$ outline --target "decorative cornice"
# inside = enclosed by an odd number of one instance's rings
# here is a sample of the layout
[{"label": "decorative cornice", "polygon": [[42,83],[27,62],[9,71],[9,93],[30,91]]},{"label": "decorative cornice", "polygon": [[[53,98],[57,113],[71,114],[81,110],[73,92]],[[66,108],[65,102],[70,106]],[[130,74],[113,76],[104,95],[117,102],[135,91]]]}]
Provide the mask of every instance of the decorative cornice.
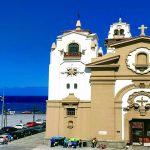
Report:
[{"label": "decorative cornice", "polygon": [[110,65],[98,65],[92,66],[94,65],[89,65],[88,68],[119,68],[120,65],[116,64],[112,64]]},{"label": "decorative cornice", "polygon": [[93,68],[91,69],[95,68],[108,70],[112,69],[110,70],[115,70],[119,68],[120,65],[118,63],[120,56],[118,55],[116,56],[115,56],[108,58],[97,60],[93,62],[86,65],[87,68]]},{"label": "decorative cornice", "polygon": [[118,54],[117,56],[113,56],[108,58],[102,59],[101,57],[99,60],[93,61],[93,62],[86,65],[88,67],[89,66],[102,65],[106,65],[117,64],[117,63],[119,60],[120,56]]},{"label": "decorative cornice", "polygon": [[141,41],[145,42],[149,42],[150,44],[150,37],[148,36],[140,36],[136,37],[130,38],[129,39],[122,41],[117,42],[109,45],[111,47],[115,47],[116,48],[121,47],[125,45],[130,45],[132,43],[136,43],[140,41],[141,43]]}]

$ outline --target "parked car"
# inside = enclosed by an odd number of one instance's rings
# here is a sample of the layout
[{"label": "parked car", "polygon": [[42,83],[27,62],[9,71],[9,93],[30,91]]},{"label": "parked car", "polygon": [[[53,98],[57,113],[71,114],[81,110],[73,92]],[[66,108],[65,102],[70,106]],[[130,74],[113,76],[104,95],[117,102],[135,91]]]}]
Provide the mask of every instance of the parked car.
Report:
[{"label": "parked car", "polygon": [[1,135],[0,136],[0,144],[7,144],[8,142],[6,137]]},{"label": "parked car", "polygon": [[22,124],[18,124],[14,127],[17,129],[21,129],[26,128],[26,125]]},{"label": "parked car", "polygon": [[0,129],[6,133],[8,133],[12,132],[17,131],[17,129],[13,127],[9,126],[5,127],[2,127],[4,128]]},{"label": "parked car", "polygon": [[35,129],[35,125],[34,127],[29,127],[29,128],[31,135],[38,133]]},{"label": "parked car", "polygon": [[44,126],[43,125],[39,125],[33,128],[33,129],[35,132],[36,133],[44,132],[45,130]]},{"label": "parked car", "polygon": [[35,122],[30,122],[26,123],[26,126],[29,127],[33,127],[37,125],[37,123]]},{"label": "parked car", "polygon": [[32,131],[30,126],[28,129],[28,126],[27,128],[23,128],[22,131],[24,136],[27,136],[32,135]]},{"label": "parked car", "polygon": [[43,124],[43,120],[41,119],[37,119],[36,122],[38,124]]},{"label": "parked car", "polygon": [[18,131],[10,132],[10,134],[13,138],[14,140],[17,139],[25,137],[24,136],[24,132],[21,130],[16,130]]}]

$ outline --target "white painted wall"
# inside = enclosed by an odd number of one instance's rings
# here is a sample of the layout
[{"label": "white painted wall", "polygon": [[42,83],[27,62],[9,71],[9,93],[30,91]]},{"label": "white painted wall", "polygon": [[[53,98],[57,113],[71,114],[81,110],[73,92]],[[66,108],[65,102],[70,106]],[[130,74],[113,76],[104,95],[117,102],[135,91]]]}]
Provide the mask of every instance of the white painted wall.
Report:
[{"label": "white painted wall", "polygon": [[[56,49],[52,51],[50,55],[49,76],[49,86],[48,99],[51,100],[61,100],[69,95],[69,93],[74,93],[76,97],[81,99],[82,100],[90,100],[91,98],[91,87],[89,82],[91,73],[87,68],[86,70],[85,65],[91,62],[91,58],[93,58],[97,57],[98,51],[98,40],[96,34],[88,34],[86,31],[85,33],[73,31],[60,36],[59,35],[56,44]],[[79,45],[79,50],[82,54],[84,52],[81,57],[81,59],[77,60],[70,59],[68,60],[64,60],[64,52],[68,52],[68,45],[73,42],[78,43]],[[66,72],[68,67],[73,67],[77,68],[78,72],[77,76],[67,76]],[[95,47],[94,49],[91,49],[92,42],[94,42],[96,46]],[[69,88],[71,89],[67,89],[66,86],[67,83],[69,83],[71,87]],[[74,89],[74,83],[77,83],[78,87],[77,89]]]},{"label": "white painted wall", "polygon": [[[89,81],[91,73],[89,69],[89,72],[85,72],[85,65],[81,62],[77,61],[79,62],[66,62],[61,65],[61,72],[67,71],[66,70],[66,68],[70,67],[77,68],[79,72],[77,75],[78,76],[67,76],[67,74],[61,74],[60,77],[60,82],[61,88],[60,95],[60,99],[67,97],[69,93],[74,93],[74,95],[82,100],[90,100],[91,98],[91,87]],[[70,89],[66,89],[66,84],[69,83],[70,85]],[[77,89],[74,89],[74,84],[77,83],[78,87]]]},{"label": "white painted wall", "polygon": [[124,38],[130,38],[131,36],[130,29],[130,25],[126,23],[122,22],[116,22],[118,23],[114,23],[114,24],[110,26],[110,29],[108,35],[108,39],[113,39],[114,37],[114,30],[120,28],[120,29],[124,29]]},{"label": "white painted wall", "polygon": [[132,80],[116,80],[115,83],[115,94],[114,92],[115,96],[116,96],[119,91],[125,87],[133,83]]}]

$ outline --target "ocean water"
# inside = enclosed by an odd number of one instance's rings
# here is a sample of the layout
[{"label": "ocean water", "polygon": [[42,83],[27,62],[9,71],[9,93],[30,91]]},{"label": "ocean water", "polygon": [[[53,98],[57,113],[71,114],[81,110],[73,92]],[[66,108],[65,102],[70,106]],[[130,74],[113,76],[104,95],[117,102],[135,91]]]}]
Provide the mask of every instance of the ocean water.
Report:
[{"label": "ocean water", "polygon": [[[29,111],[33,112],[33,110],[37,111],[37,112],[39,111],[45,113],[46,111],[46,100],[49,98],[46,96],[5,96],[4,99],[4,105],[6,110],[9,110],[14,111],[18,114],[19,114],[24,111]],[[2,105],[2,101],[0,101],[0,115],[1,113]]]}]

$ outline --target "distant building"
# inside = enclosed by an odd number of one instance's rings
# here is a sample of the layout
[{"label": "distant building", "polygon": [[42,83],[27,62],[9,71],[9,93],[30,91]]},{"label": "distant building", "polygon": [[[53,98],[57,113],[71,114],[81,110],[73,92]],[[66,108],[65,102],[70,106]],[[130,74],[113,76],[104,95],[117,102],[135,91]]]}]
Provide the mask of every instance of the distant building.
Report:
[{"label": "distant building", "polygon": [[110,30],[108,34],[108,38],[104,41],[107,49],[107,54],[103,55],[102,49],[98,45],[98,38],[96,34],[81,28],[80,20],[77,21],[76,28],[75,30],[66,31],[61,35],[57,37],[57,42],[52,44],[51,50],[49,70],[49,89],[47,105],[47,116],[46,137],[59,136],[57,135],[68,137],[77,137],[85,140],[89,140],[95,136],[98,140],[115,141],[130,141],[131,144],[139,144],[150,145],[150,111],[149,113],[150,105],[150,37],[145,36],[144,30],[147,28],[143,25],[139,28],[141,31],[141,35],[136,37],[131,36],[129,24],[122,22],[121,17],[118,22],[110,26]]}]

